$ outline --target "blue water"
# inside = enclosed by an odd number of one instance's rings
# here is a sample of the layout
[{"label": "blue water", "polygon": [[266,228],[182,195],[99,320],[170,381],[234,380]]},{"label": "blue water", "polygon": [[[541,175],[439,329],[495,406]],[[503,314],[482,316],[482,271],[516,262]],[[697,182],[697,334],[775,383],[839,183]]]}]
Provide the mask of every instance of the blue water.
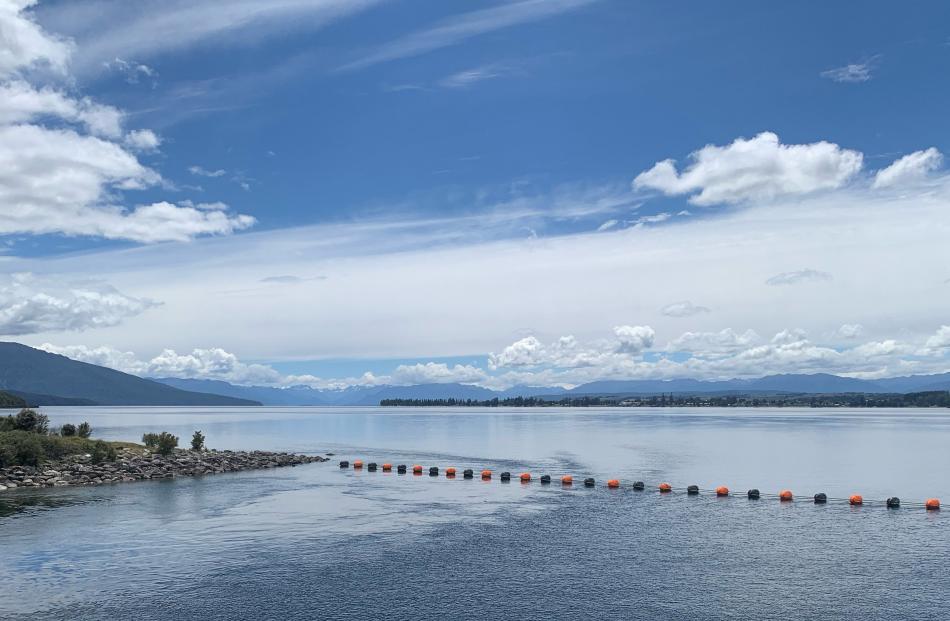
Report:
[{"label": "blue water", "polygon": [[[893,512],[878,506],[814,505],[804,498],[820,490],[838,498],[859,492],[869,501],[899,495],[906,503],[936,496],[950,503],[950,413],[939,410],[490,410],[47,408],[55,424],[89,420],[100,438],[135,440],[145,431],[170,430],[185,439],[200,428],[215,448],[259,448],[337,454],[337,458],[482,469],[597,477],[597,489],[423,477],[339,470],[335,461],[288,469],[93,488],[0,492],[0,619],[27,619],[692,619],[947,618],[950,607],[950,514],[907,507]],[[686,496],[681,490],[693,483],[705,488],[724,484],[737,491],[793,489],[796,502]],[[607,477],[674,484],[674,495],[602,488]]]}]

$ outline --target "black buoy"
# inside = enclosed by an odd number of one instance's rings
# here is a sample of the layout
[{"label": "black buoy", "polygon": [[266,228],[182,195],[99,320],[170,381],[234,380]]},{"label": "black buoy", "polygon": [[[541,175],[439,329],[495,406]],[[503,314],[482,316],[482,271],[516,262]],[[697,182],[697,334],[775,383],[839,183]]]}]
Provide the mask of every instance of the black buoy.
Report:
[{"label": "black buoy", "polygon": [[339,462],[339,466],[341,469],[345,469],[349,467],[349,461],[346,461],[344,460]]},{"label": "black buoy", "polygon": [[407,470],[407,466],[403,464],[401,464],[397,466],[397,473],[402,474],[406,474]]},{"label": "black buoy", "polygon": [[814,503],[817,504],[823,504],[827,503],[827,495],[824,493],[817,493],[814,497]]},{"label": "black buoy", "polygon": [[633,489],[639,491],[643,491],[645,488],[645,483],[642,481],[637,481],[633,483]]},{"label": "black buoy", "polygon": [[900,508],[900,499],[897,497],[889,497],[886,502],[886,506],[889,508]]},{"label": "black buoy", "polygon": [[377,469],[377,463],[373,462],[370,462],[367,466],[367,470],[371,472],[375,472]]},{"label": "black buoy", "polygon": [[540,478],[540,483],[543,484],[550,484],[551,482],[551,476],[549,475],[542,475]]},{"label": "black buoy", "polygon": [[463,471],[463,477],[466,479],[472,479],[474,475],[473,470],[469,469],[467,469]]},{"label": "black buoy", "polygon": [[439,474],[439,468],[434,466],[429,468],[429,476],[438,476]]},{"label": "black buoy", "polygon": [[698,495],[699,493],[699,487],[696,485],[691,485],[687,487],[687,494],[690,495]]},{"label": "black buoy", "polygon": [[747,493],[748,498],[752,500],[758,500],[760,497],[760,491],[757,489],[750,489]]},{"label": "black buoy", "polygon": [[584,483],[585,487],[594,487],[595,485],[595,479],[593,478],[585,478]]},{"label": "black buoy", "polygon": [[500,475],[500,480],[503,482],[509,482],[511,478],[511,476],[510,472],[505,471],[507,472],[502,472]]}]

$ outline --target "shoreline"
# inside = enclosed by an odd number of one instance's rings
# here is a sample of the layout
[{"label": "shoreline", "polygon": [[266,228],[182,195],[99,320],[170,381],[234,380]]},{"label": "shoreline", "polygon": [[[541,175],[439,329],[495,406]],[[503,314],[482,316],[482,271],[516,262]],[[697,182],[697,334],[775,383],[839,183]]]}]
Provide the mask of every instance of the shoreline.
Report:
[{"label": "shoreline", "polygon": [[198,452],[179,448],[166,457],[138,448],[123,447],[118,449],[115,461],[93,464],[90,455],[72,455],[56,460],[50,460],[39,466],[11,466],[0,469],[0,492],[26,488],[32,489],[53,487],[90,486],[184,477],[194,477],[227,473],[288,467],[329,461],[329,457],[266,451],[229,451],[211,450]]}]

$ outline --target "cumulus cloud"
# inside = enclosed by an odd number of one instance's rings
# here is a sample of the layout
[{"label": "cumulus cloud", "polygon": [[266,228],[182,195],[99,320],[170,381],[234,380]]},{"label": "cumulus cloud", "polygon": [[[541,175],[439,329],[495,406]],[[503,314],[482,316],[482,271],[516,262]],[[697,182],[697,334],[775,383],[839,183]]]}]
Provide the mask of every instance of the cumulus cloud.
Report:
[{"label": "cumulus cloud", "polygon": [[811,282],[823,282],[833,280],[833,276],[829,273],[807,268],[801,270],[779,273],[767,279],[766,284],[770,286],[781,286],[792,285]]},{"label": "cumulus cloud", "polygon": [[503,349],[499,354],[491,353],[488,359],[489,367],[493,369],[505,367],[512,367],[537,365],[544,361],[544,349],[542,344],[535,336],[529,336],[519,340]]},{"label": "cumulus cloud", "polygon": [[192,165],[188,170],[192,175],[213,178],[221,177],[227,174],[226,170],[220,169],[209,170],[197,165]]},{"label": "cumulus cloud", "polygon": [[678,302],[669,304],[660,309],[661,314],[669,317],[680,318],[688,317],[711,312],[711,310],[707,307],[693,304],[690,300]]},{"label": "cumulus cloud", "polygon": [[451,367],[443,363],[429,362],[398,366],[387,383],[412,385],[411,384],[446,383],[473,383],[485,381],[488,376],[484,370],[471,365],[461,365],[457,364]]},{"label": "cumulus cloud", "polygon": [[130,208],[123,206],[122,193],[149,188],[162,182],[160,174],[142,164],[130,150],[144,151],[156,149],[161,141],[151,130],[124,132],[124,114],[116,108],[46,85],[37,88],[28,78],[37,67],[49,67],[65,73],[71,46],[40,28],[25,11],[33,2],[21,0],[0,4],[0,233],[85,235],[148,242],[183,240],[207,234],[227,234],[253,225],[251,217],[183,208],[164,202]]},{"label": "cumulus cloud", "polygon": [[614,333],[620,343],[616,349],[617,353],[630,354],[639,354],[644,350],[653,346],[655,338],[655,332],[650,326],[636,326],[622,325],[614,328]]},{"label": "cumulus cloud", "polygon": [[127,319],[138,315],[157,304],[153,301],[124,295],[109,285],[95,282],[63,283],[37,278],[29,274],[17,274],[10,278],[7,284],[0,286],[0,335],[17,336],[49,332],[76,331],[115,326]]},{"label": "cumulus cloud", "polygon": [[787,145],[781,144],[777,135],[771,132],[763,132],[751,139],[739,138],[727,146],[708,145],[690,155],[690,164],[681,171],[677,171],[674,160],[664,160],[638,175],[633,182],[633,188],[657,190],[667,195],[690,195],[689,202],[698,205],[733,204],[756,200],[771,200],[781,196],[806,194],[818,191],[840,188],[862,169],[863,154],[823,141],[809,144]]},{"label": "cumulus cloud", "polygon": [[889,166],[877,172],[871,187],[876,189],[907,185],[918,182],[926,178],[928,174],[940,168],[943,161],[943,156],[936,148],[932,147],[925,150],[917,151],[904,156],[895,161]]},{"label": "cumulus cloud", "polygon": [[758,342],[760,338],[753,330],[747,330],[741,334],[729,328],[716,332],[685,332],[667,345],[667,350],[673,352],[695,352],[707,354],[718,354],[736,352],[747,348]]},{"label": "cumulus cloud", "polygon": [[928,353],[938,353],[946,351],[950,348],[950,326],[946,325],[942,325],[934,335],[928,338],[925,345],[925,351]]},{"label": "cumulus cloud", "polygon": [[821,77],[840,83],[856,83],[865,82],[871,79],[872,64],[870,61],[863,63],[853,63],[820,72]]}]

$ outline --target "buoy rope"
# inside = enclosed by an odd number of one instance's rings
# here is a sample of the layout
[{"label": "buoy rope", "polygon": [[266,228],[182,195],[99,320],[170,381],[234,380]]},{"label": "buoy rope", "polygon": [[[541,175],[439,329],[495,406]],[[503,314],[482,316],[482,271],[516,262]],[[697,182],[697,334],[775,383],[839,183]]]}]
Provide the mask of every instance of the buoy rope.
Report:
[{"label": "buoy rope", "polygon": [[[448,476],[440,466],[438,478],[469,479],[478,479],[484,481],[516,482],[522,485],[538,485],[564,488],[569,487],[590,488],[585,481],[587,477],[575,476],[572,484],[561,484],[560,476],[551,475],[550,480],[542,482],[540,476],[536,478],[532,475],[530,479],[521,479],[521,473],[511,475],[510,479],[501,477],[501,473],[492,472],[493,477],[487,478],[481,476],[481,471],[474,469],[472,477],[458,476],[458,467],[454,476]],[[614,492],[621,490],[645,493],[649,491],[664,495],[711,495],[715,497],[746,498],[748,493],[731,490],[723,494],[716,489],[697,488],[697,494],[689,494],[686,487],[675,487],[667,491],[661,491],[658,484],[645,484],[643,489],[635,489],[631,483],[614,487],[610,486],[606,483],[596,487],[608,488]],[[842,504],[851,505],[851,498],[826,496],[821,503],[816,503],[813,495],[797,495],[793,498],[799,504]],[[928,509],[926,502],[900,500],[899,508]],[[425,478],[437,478],[433,471],[426,470],[416,471],[406,468],[398,469],[397,474],[412,474],[419,476],[428,473]],[[859,506],[888,507],[888,500],[863,499]],[[780,493],[759,492],[758,499],[782,500]],[[340,461],[341,469],[347,469],[350,463],[363,463],[359,460],[350,461]],[[393,474],[392,470],[383,469],[384,474]],[[376,470],[366,470],[371,473]]]}]

